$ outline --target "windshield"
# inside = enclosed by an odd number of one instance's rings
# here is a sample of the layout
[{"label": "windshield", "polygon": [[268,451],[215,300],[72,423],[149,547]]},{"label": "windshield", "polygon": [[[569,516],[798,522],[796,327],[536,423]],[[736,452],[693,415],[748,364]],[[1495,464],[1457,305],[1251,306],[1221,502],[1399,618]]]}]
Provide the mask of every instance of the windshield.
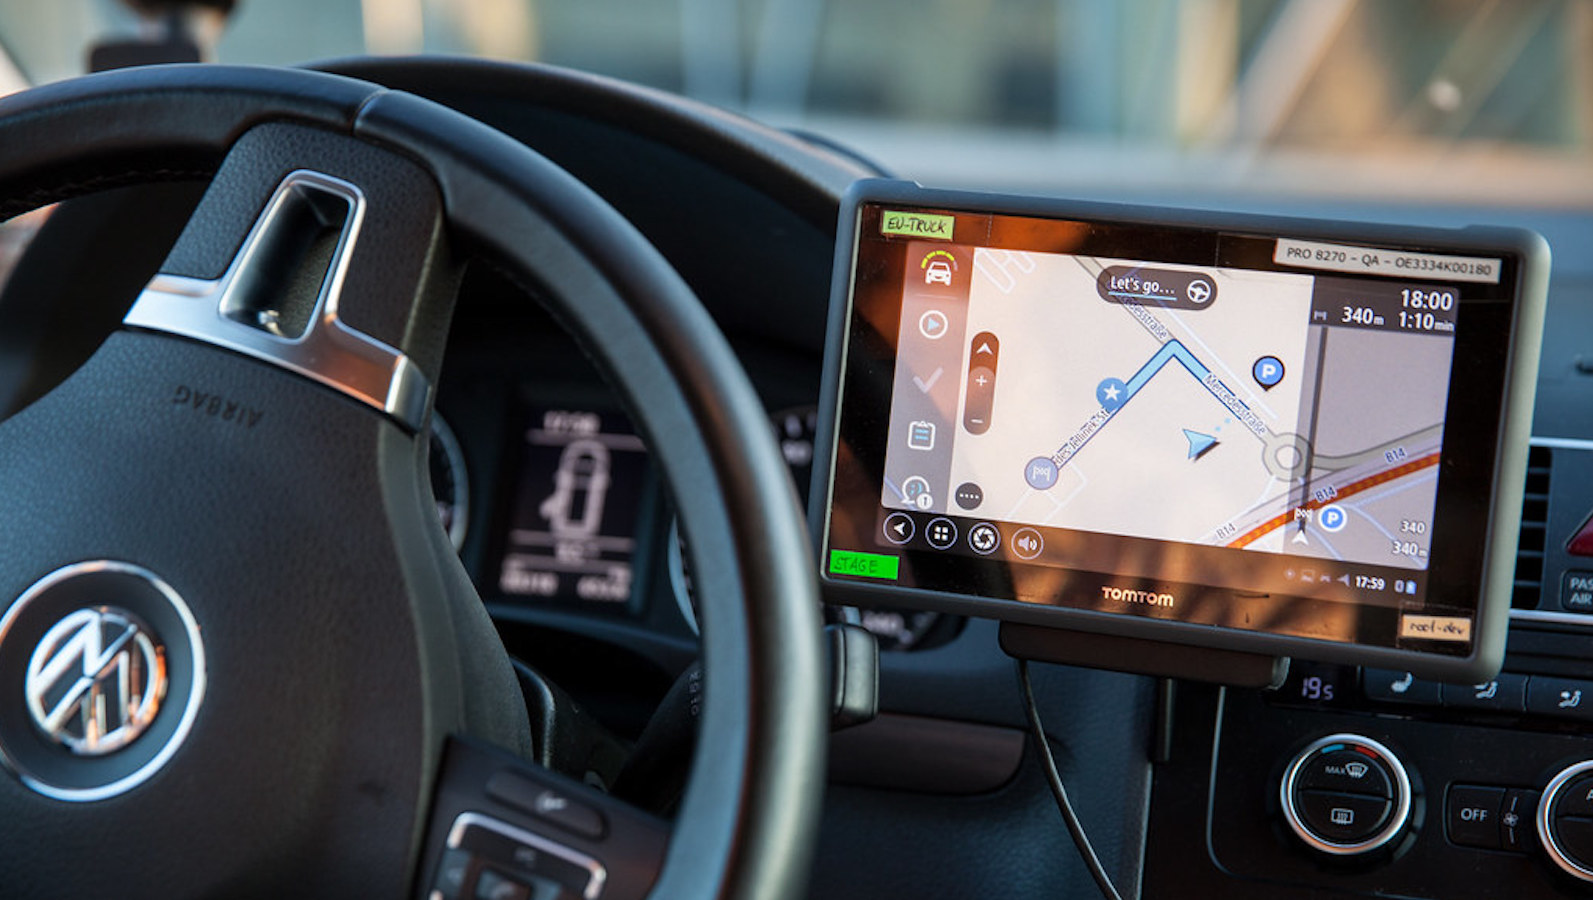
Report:
[{"label": "windshield", "polygon": [[[867,3],[782,0],[240,0],[213,51],[218,62],[283,64],[353,54],[449,53],[546,62],[603,73],[672,91],[845,143],[902,175],[938,184],[1142,198],[1220,193],[1570,206],[1593,201],[1593,5],[1582,0],[1390,0],[873,0]],[[116,0],[0,0],[0,90],[80,73],[90,44],[150,29]]]}]

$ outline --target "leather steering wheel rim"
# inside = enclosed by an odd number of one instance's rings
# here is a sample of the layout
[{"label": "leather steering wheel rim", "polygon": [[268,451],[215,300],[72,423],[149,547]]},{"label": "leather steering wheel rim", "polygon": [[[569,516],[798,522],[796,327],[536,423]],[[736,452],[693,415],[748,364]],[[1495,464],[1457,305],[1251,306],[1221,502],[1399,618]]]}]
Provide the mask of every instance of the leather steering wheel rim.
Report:
[{"label": "leather steering wheel rim", "polygon": [[[0,215],[104,187],[189,176],[221,167],[245,138],[269,146],[275,133],[324,133],[408,161],[435,189],[450,251],[484,258],[539,295],[624,396],[676,500],[690,546],[704,626],[705,703],[696,757],[654,896],[797,897],[805,884],[821,797],[825,719],[817,592],[808,542],[783,463],[763,423],[762,407],[728,345],[684,283],[641,235],[591,191],[530,149],[471,119],[416,97],[333,75],[304,71],[212,66],[173,66],[108,73],[51,85],[0,100]],[[116,836],[88,823],[77,841],[71,823],[115,806],[123,828],[141,795],[182,769],[186,744],[154,778],[113,801],[69,805],[26,790],[16,779],[0,778],[0,847],[0,881],[14,885],[107,885],[121,856],[95,850]],[[418,701],[432,712],[418,740],[414,822],[392,829],[411,838],[393,854],[407,863],[405,890],[418,890],[408,873],[424,869],[420,845],[441,731],[456,725],[500,739],[514,727],[483,721],[482,702],[448,694],[494,678],[455,660]],[[0,530],[0,603],[10,605],[41,575],[85,557],[121,557],[107,538],[74,547],[72,526],[47,541],[34,537],[41,500],[27,493],[38,469],[0,463],[0,485],[24,496],[17,519]],[[430,570],[404,578],[410,591],[446,594],[456,654],[475,654],[488,634],[483,613],[462,610],[475,599],[433,522],[422,524],[411,506],[419,467],[404,463],[382,476],[404,499],[390,515],[404,547],[428,549]],[[42,440],[82,396],[99,397],[129,369],[110,342],[83,370],[109,366],[97,382],[83,371],[33,407],[0,424],[0,451]],[[452,297],[422,300],[385,338],[434,383]],[[408,451],[414,434],[367,407],[350,415],[382,419],[375,443]],[[201,631],[216,626],[217,606],[202,595],[188,597]],[[247,868],[191,892],[248,889]],[[49,871],[32,856],[42,833],[52,836]],[[193,721],[194,745],[209,723],[202,707]],[[212,684],[228,670],[209,649]],[[21,714],[7,697],[0,700],[0,719]],[[151,868],[165,876],[181,866],[163,859]],[[189,229],[204,228],[204,203]]]}]

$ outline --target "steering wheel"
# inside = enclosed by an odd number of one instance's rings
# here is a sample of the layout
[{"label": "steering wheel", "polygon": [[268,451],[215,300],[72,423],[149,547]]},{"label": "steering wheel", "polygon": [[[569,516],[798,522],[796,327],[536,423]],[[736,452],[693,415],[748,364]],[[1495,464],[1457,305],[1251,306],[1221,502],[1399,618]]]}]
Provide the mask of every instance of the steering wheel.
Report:
[{"label": "steering wheel", "polygon": [[[817,590],[800,512],[756,395],[716,326],[657,250],[595,194],[535,152],[476,121],[414,96],[321,72],[176,65],[116,72],[45,86],[0,101],[0,217],[105,187],[214,174],[209,189],[157,275],[88,364],[0,428],[0,760],[0,883],[6,896],[627,897],[796,897],[804,888],[822,791],[825,706]],[[704,706],[690,780],[672,824],[530,764],[526,708],[508,659],[435,516],[427,487],[425,434],[462,261],[493,265],[547,305],[625,397],[679,508],[703,621]]]}]

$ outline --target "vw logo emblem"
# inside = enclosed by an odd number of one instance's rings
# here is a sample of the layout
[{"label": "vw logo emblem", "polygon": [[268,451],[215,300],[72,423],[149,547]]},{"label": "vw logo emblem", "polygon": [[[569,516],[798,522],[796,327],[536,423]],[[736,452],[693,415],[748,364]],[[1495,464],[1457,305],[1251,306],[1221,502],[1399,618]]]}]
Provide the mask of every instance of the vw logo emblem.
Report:
[{"label": "vw logo emblem", "polygon": [[112,606],[73,611],[55,624],[35,647],[27,671],[23,692],[34,723],[44,735],[79,755],[100,756],[123,748],[143,734],[157,715],[166,687],[164,648],[149,627],[133,614]]},{"label": "vw logo emblem", "polygon": [[0,698],[11,698],[11,703],[0,703],[0,765],[33,791],[58,801],[95,802],[129,792],[148,781],[179,753],[199,717],[208,675],[199,623],[176,589],[145,567],[114,560],[95,560],[70,564],[45,575],[7,605],[0,599]]}]

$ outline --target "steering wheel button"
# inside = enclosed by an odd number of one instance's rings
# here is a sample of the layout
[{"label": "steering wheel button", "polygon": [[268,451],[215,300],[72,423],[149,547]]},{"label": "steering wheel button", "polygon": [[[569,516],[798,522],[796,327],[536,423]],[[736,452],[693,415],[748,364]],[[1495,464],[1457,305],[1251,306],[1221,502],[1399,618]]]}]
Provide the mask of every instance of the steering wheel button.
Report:
[{"label": "steering wheel button", "polygon": [[429,900],[460,900],[469,875],[472,857],[469,852],[459,849],[446,849],[438,868]]},{"label": "steering wheel button", "polygon": [[487,794],[494,799],[529,813],[544,821],[579,836],[595,840],[602,838],[606,831],[606,823],[598,810],[579,801],[566,792],[538,784],[530,780],[508,772],[498,772],[490,778],[487,785]]},{"label": "steering wheel button", "polygon": [[1299,774],[1299,787],[1303,790],[1325,790],[1368,795],[1387,800],[1392,798],[1392,784],[1381,762],[1374,757],[1356,750],[1344,749],[1323,754],[1308,762]]},{"label": "steering wheel button", "polygon": [[1505,788],[1455,785],[1449,790],[1446,809],[1446,827],[1450,842],[1458,845],[1497,850],[1501,845],[1501,812],[1505,799]]},{"label": "steering wheel button", "polygon": [[474,896],[475,900],[530,900],[530,887],[523,883],[509,879],[490,869],[484,869],[477,881]]},{"label": "steering wheel button", "polygon": [[1298,792],[1297,807],[1301,817],[1313,832],[1321,838],[1338,843],[1350,844],[1366,840],[1375,834],[1383,824],[1391,807],[1389,800],[1373,796],[1321,790],[1305,790]]},{"label": "steering wheel button", "polygon": [[511,876],[527,882],[551,881],[576,896],[581,896],[606,880],[606,870],[595,860],[545,837],[476,813],[464,813],[457,819],[449,838],[449,845],[467,850]]}]

